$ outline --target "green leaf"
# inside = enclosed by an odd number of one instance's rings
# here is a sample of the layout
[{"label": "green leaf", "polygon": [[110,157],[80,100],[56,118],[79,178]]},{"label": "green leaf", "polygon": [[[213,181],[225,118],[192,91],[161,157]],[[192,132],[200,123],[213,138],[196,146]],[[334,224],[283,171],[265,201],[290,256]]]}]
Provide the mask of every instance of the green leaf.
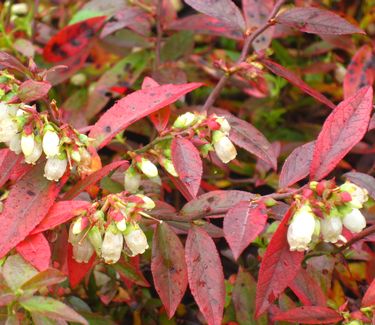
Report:
[{"label": "green leaf", "polygon": [[3,266],[1,271],[8,286],[14,291],[18,289],[26,282],[33,277],[38,273],[36,269],[29,264],[19,255],[13,255],[8,257]]},{"label": "green leaf", "polygon": [[162,62],[173,61],[177,60],[183,56],[188,55],[192,51],[194,44],[193,33],[190,31],[181,31],[174,34],[166,40],[164,45],[161,50],[160,56]]},{"label": "green leaf", "polygon": [[102,15],[104,14],[99,11],[87,9],[83,9],[75,13],[69,22],[68,25],[71,25],[81,21],[87,20],[87,19],[95,17],[104,16]]},{"label": "green leaf", "polygon": [[146,287],[149,287],[149,283],[147,281],[139,271],[131,264],[127,262],[123,261],[118,263],[117,263],[113,266],[116,271],[120,273],[120,275],[124,277],[138,285]]},{"label": "green leaf", "polygon": [[47,297],[37,296],[32,297],[20,300],[19,303],[27,310],[33,313],[38,313],[46,317],[58,320],[63,320],[75,322],[82,324],[88,325],[88,322],[80,315],[75,311],[63,303],[57,300]]},{"label": "green leaf", "polygon": [[21,287],[22,290],[37,290],[42,287],[48,286],[59,283],[65,280],[66,276],[62,273],[59,271],[55,269],[48,269],[44,271],[39,273],[23,284]]}]

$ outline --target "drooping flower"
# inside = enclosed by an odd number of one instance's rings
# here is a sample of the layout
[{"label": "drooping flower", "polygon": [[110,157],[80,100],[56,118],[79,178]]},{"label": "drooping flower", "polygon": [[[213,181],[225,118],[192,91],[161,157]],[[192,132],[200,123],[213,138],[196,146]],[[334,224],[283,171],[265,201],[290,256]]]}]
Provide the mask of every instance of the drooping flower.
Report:
[{"label": "drooping flower", "polygon": [[323,240],[326,242],[336,243],[340,238],[340,236],[342,232],[342,223],[341,218],[336,216],[330,217],[331,216],[326,216],[321,222],[321,233],[322,231]]},{"label": "drooping flower", "polygon": [[316,227],[316,219],[309,205],[305,204],[299,209],[295,213],[289,226],[287,234],[287,238],[291,251],[302,251],[307,250],[310,243]]},{"label": "drooping flower", "polygon": [[77,243],[73,245],[73,256],[75,260],[79,263],[88,263],[94,252],[94,248],[93,247],[88,239],[89,238],[84,238],[84,239]]},{"label": "drooping flower", "polygon": [[131,193],[136,193],[141,183],[141,176],[132,165],[126,171],[124,177],[124,186],[125,190]]},{"label": "drooping flower", "polygon": [[197,119],[196,115],[190,112],[187,112],[183,114],[179,116],[178,116],[173,125],[173,128],[184,129],[194,125],[197,120]]},{"label": "drooping flower", "polygon": [[343,223],[345,227],[349,230],[354,233],[358,233],[362,231],[366,226],[366,220],[360,210],[355,208],[350,213],[346,214],[343,220]]},{"label": "drooping flower", "polygon": [[123,237],[122,233],[118,232],[113,232],[111,228],[108,228],[105,233],[103,242],[102,247],[102,258],[104,259],[105,263],[111,264],[115,263],[120,259],[123,246]]},{"label": "drooping flower", "polygon": [[21,148],[24,155],[27,156],[31,155],[34,149],[35,143],[34,134],[28,134],[30,135],[23,134],[21,137]]},{"label": "drooping flower", "polygon": [[133,256],[144,253],[147,248],[148,250],[148,244],[147,239],[144,233],[141,228],[137,225],[130,225],[126,231],[124,236],[126,244],[132,253]]},{"label": "drooping flower", "polygon": [[342,192],[348,192],[350,195],[352,200],[347,204],[351,206],[352,207],[358,209],[362,208],[364,203],[368,200],[368,191],[365,189],[360,187],[355,184],[348,181],[339,187]]},{"label": "drooping flower", "polygon": [[61,159],[57,156],[52,157],[48,158],[44,169],[44,175],[48,180],[52,180],[57,181],[63,176],[67,167],[67,159],[65,158]]},{"label": "drooping flower", "polygon": [[138,167],[140,168],[144,175],[148,176],[146,177],[152,178],[158,176],[158,170],[156,166],[148,159],[142,157],[140,162],[137,162]]},{"label": "drooping flower", "polygon": [[47,130],[44,135],[43,138],[42,144],[44,153],[47,157],[47,158],[55,156],[59,153],[59,149],[60,139],[58,135],[55,131],[51,130]]},{"label": "drooping flower", "polygon": [[236,148],[228,137],[224,135],[225,134],[220,131],[214,131],[213,134],[213,145],[216,153],[219,158],[223,163],[227,163],[236,158],[237,154]]},{"label": "drooping flower", "polygon": [[29,155],[25,156],[25,162],[29,164],[35,164],[38,159],[39,159],[42,154],[42,145],[37,140],[34,145],[34,147],[32,153]]}]

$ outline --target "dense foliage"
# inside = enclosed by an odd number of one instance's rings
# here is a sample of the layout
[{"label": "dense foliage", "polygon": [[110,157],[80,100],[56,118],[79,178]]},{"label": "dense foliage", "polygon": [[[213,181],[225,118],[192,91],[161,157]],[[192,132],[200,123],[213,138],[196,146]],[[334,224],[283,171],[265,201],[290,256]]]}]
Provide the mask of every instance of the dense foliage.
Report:
[{"label": "dense foliage", "polygon": [[95,0],[7,1],[0,3],[0,319],[3,324],[212,324],[375,324],[375,238],[374,119],[373,108],[375,5],[374,1],[288,0]]}]

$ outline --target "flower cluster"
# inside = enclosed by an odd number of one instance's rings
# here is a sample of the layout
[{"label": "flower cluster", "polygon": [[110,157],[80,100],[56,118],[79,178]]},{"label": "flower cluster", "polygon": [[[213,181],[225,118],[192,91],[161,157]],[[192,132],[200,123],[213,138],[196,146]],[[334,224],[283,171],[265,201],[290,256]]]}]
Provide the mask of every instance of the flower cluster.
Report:
[{"label": "flower cluster", "polygon": [[[202,156],[206,157],[210,151],[214,151],[220,160],[225,164],[236,158],[237,152],[235,147],[229,138],[229,133],[231,128],[226,118],[212,114],[208,117],[204,114],[187,112],[179,116],[175,121],[168,133],[172,135],[187,135],[198,148]],[[124,182],[125,190],[131,193],[136,193],[141,183],[142,175],[146,176],[150,180],[160,185],[161,183],[158,173],[158,169],[152,160],[156,160],[171,176],[178,177],[178,174],[172,162],[171,144],[171,140],[165,140],[156,144],[151,152],[146,155],[136,155],[132,156],[132,164],[125,173]]]},{"label": "flower cluster", "polygon": [[90,208],[72,222],[69,233],[69,241],[73,246],[73,256],[77,262],[83,262],[87,263],[95,252],[105,263],[112,264],[117,262],[120,258],[123,250],[130,256],[134,256],[139,254],[143,254],[148,247],[147,238],[138,223],[142,216],[149,217],[145,211],[153,209],[155,205],[154,201],[147,196],[141,194],[131,195],[125,192],[114,194],[110,194],[103,200],[99,202],[95,202]]},{"label": "flower cluster", "polygon": [[18,154],[23,153],[26,163],[31,164],[35,164],[41,157],[44,152],[47,159],[44,170],[44,176],[49,180],[58,181],[64,174],[68,166],[72,167],[73,162],[83,166],[89,166],[92,158],[86,149],[88,142],[88,138],[84,135],[77,132],[69,126],[59,127],[55,123],[49,122],[46,114],[38,113],[34,107],[21,104],[19,105],[10,105],[0,102],[0,142],[4,142],[8,146],[10,150]]},{"label": "flower cluster", "polygon": [[310,190],[307,191],[302,199],[297,196],[297,204],[299,207],[293,215],[288,229],[287,238],[291,251],[303,251],[312,247],[321,240],[331,243],[336,243],[340,241],[345,242],[346,240],[342,233],[344,227],[354,233],[361,232],[366,226],[366,220],[360,210],[368,199],[368,191],[348,181],[340,186],[336,186],[335,181],[322,181],[320,182],[310,182]]}]

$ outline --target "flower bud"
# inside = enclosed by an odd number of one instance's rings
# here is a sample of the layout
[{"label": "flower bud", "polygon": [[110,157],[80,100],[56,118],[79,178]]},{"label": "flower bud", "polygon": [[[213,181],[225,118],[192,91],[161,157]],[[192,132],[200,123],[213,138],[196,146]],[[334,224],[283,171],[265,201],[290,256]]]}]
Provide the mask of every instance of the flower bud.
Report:
[{"label": "flower bud", "polygon": [[178,174],[174,166],[172,161],[169,159],[163,159],[162,164],[166,171],[170,174],[175,177],[178,177]]},{"label": "flower bud", "polygon": [[66,158],[62,159],[58,158],[58,156],[53,156],[55,157],[50,157],[47,161],[44,170],[44,175],[48,180],[52,180],[57,181],[63,176],[67,167],[67,160]]},{"label": "flower bud", "polygon": [[35,164],[36,162],[40,157],[42,153],[42,146],[37,140],[34,145],[34,147],[32,153],[29,155],[25,156],[25,162],[29,164]]},{"label": "flower bud", "polygon": [[340,236],[342,232],[342,223],[341,218],[340,218],[336,216],[330,217],[331,216],[326,216],[321,222],[321,231],[323,238],[324,241],[327,242],[336,243],[339,239]]},{"label": "flower bud", "polygon": [[73,150],[71,153],[71,157],[75,162],[79,163],[81,160],[81,156],[79,151],[77,150]]},{"label": "flower bud", "polygon": [[123,246],[123,235],[119,232],[115,234],[111,229],[112,228],[108,228],[105,233],[102,248],[102,258],[104,259],[105,263],[111,264],[115,263],[120,259]]},{"label": "flower bud", "polygon": [[360,187],[355,184],[348,181],[341,185],[340,188],[341,192],[348,192],[350,195],[352,199],[348,204],[352,207],[358,209],[362,208],[364,203],[368,200],[368,193],[366,189]]},{"label": "flower bud", "polygon": [[89,230],[88,234],[88,238],[90,242],[94,248],[98,256],[102,255],[101,254],[102,244],[103,242],[101,234],[99,228],[95,225]]},{"label": "flower bud", "polygon": [[7,144],[10,150],[17,154],[21,153],[22,149],[21,148],[21,135],[19,134],[17,134],[13,136]]},{"label": "flower bud", "polygon": [[55,131],[49,130],[47,130],[44,135],[43,138],[42,144],[44,153],[47,157],[47,158],[55,156],[59,153],[59,146],[60,140],[58,135]]},{"label": "flower bud", "polygon": [[28,13],[29,9],[28,4],[26,3],[16,3],[11,6],[11,13],[15,15],[21,16],[22,15],[26,15]]},{"label": "flower bud", "polygon": [[216,153],[219,158],[223,163],[227,163],[234,159],[237,155],[237,152],[235,147],[228,137],[224,135],[221,131],[214,131],[213,134],[213,145]]},{"label": "flower bud", "polygon": [[302,251],[307,250],[316,226],[315,216],[312,211],[309,205],[306,204],[296,211],[294,215],[291,223],[288,228],[287,239],[290,246],[290,251]]},{"label": "flower bud", "polygon": [[90,242],[86,237],[85,239],[84,239],[78,243],[73,245],[73,256],[75,260],[79,263],[88,263],[94,252],[94,249]]},{"label": "flower bud", "polygon": [[147,209],[145,210],[150,210],[154,208],[155,208],[155,202],[150,198],[149,197],[142,194],[137,194],[136,196],[140,197],[143,201],[142,208]]},{"label": "flower bud", "polygon": [[137,192],[141,182],[141,175],[137,172],[133,166],[130,166],[126,171],[124,175],[124,186],[125,190],[131,193],[135,193]]},{"label": "flower bud", "polygon": [[358,233],[362,231],[366,226],[366,220],[365,218],[359,209],[353,209],[350,213],[346,214],[343,220],[343,223],[345,227],[349,230],[354,233]]},{"label": "flower bud", "polygon": [[142,157],[140,162],[137,162],[137,166],[140,168],[144,175],[145,175],[150,178],[152,178],[158,176],[158,170],[156,166],[149,160]]},{"label": "flower bud", "polygon": [[187,128],[193,125],[197,120],[196,115],[190,112],[187,112],[177,117],[172,127],[174,128],[183,129]]},{"label": "flower bud", "polygon": [[132,253],[132,257],[139,254],[143,254],[148,247],[147,239],[143,231],[139,227],[138,225],[133,225],[129,226],[124,236],[126,244]]},{"label": "flower bud", "polygon": [[70,78],[70,83],[76,86],[81,86],[85,85],[85,84],[87,80],[86,75],[82,73],[78,73],[74,75]]},{"label": "flower bud", "polygon": [[119,231],[121,232],[125,231],[127,226],[126,223],[126,219],[124,218],[120,220],[121,221],[116,222],[116,226]]},{"label": "flower bud", "polygon": [[23,134],[21,138],[21,147],[22,151],[25,156],[29,156],[33,152],[35,144],[34,135],[35,134],[31,134],[27,135]]},{"label": "flower bud", "polygon": [[217,117],[216,120],[220,125],[220,131],[224,133],[225,135],[229,135],[229,133],[231,129],[231,127],[229,123],[225,117]]}]

